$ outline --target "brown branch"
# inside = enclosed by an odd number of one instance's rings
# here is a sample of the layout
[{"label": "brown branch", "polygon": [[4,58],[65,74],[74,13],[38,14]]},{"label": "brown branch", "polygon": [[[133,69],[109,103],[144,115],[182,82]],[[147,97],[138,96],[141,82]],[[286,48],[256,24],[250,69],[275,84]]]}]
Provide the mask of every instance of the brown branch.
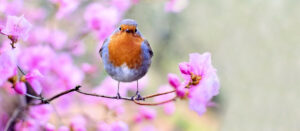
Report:
[{"label": "brown branch", "polygon": [[41,96],[34,96],[27,94],[25,94],[25,95],[37,100],[39,100],[42,102],[35,104],[32,103],[28,105],[37,105],[48,104],[52,101],[62,96],[70,93],[76,91],[78,91],[81,86],[77,85],[79,86],[76,86],[75,88],[68,90],[62,92],[57,94],[52,97],[47,99]]},{"label": "brown branch", "polygon": [[78,93],[90,96],[99,97],[111,99],[119,99],[123,100],[132,101],[137,104],[140,105],[152,106],[159,105],[174,101],[176,100],[177,96],[176,96],[171,99],[160,102],[154,103],[140,102],[141,100],[145,101],[147,99],[159,96],[164,95],[175,92],[175,90],[161,93],[159,93],[151,95],[138,99],[133,97],[134,98],[130,98],[124,97],[118,98],[115,96],[116,97],[111,96],[101,95],[93,93],[89,93],[83,92],[79,90],[77,90]]},{"label": "brown branch", "polygon": [[177,97],[176,96],[173,98],[172,99],[161,102],[156,103],[138,102],[141,101],[145,101],[147,99],[159,96],[164,95],[175,92],[175,90],[161,93],[159,93],[147,96],[139,99],[134,97],[129,98],[127,97],[122,97],[118,98],[117,96],[112,96],[102,95],[94,93],[90,93],[84,92],[80,90],[81,86],[77,86],[73,89],[67,90],[58,94],[54,95],[53,97],[46,99],[41,96],[40,97],[36,96],[28,95],[32,98],[39,100],[41,100],[41,102],[37,104],[29,104],[31,105],[35,105],[48,104],[52,101],[62,96],[70,93],[75,91],[79,93],[84,95],[96,97],[100,97],[110,99],[123,100],[132,101],[137,104],[140,105],[147,105],[151,106],[164,104],[172,101],[176,100]]},{"label": "brown branch", "polygon": [[61,96],[66,95],[64,94],[68,94],[75,91],[78,91],[81,86],[77,85],[79,86],[77,86],[73,89],[68,90],[60,93],[48,99],[44,100],[44,104],[47,104],[56,99],[60,97]]},{"label": "brown branch", "polygon": [[[89,93],[83,92],[79,90],[76,91],[81,94],[90,96],[99,97],[111,99],[118,99],[122,100],[133,101],[133,98],[123,97],[118,98],[117,96],[109,96],[92,93]],[[141,100],[140,98],[139,100]]]}]

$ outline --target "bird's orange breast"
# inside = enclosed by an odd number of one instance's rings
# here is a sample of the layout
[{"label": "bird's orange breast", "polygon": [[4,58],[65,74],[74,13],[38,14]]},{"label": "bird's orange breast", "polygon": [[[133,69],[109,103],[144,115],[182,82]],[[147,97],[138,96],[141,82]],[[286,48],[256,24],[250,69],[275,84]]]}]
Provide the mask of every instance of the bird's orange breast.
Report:
[{"label": "bird's orange breast", "polygon": [[121,66],[124,64],[125,64],[131,69],[140,67],[142,63],[142,57],[141,52],[142,54],[141,45],[144,40],[139,36],[137,36],[134,34],[122,32],[118,32],[110,37],[110,41],[108,46],[109,52],[109,59],[111,63],[115,66]]}]

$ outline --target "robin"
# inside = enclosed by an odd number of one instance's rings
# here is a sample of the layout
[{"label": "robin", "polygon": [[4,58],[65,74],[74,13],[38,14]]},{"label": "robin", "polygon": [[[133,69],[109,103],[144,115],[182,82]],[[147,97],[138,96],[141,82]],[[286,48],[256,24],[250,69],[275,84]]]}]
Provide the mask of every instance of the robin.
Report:
[{"label": "robin", "polygon": [[121,97],[119,91],[120,82],[128,82],[137,81],[137,86],[136,93],[131,99],[137,98],[135,99],[142,99],[142,98],[139,92],[138,84],[138,80],[144,76],[147,72],[151,64],[151,60],[153,53],[151,48],[147,40],[145,40],[141,33],[137,28],[137,21],[130,19],[123,19],[117,29],[115,29],[113,33],[105,40],[99,52],[103,62],[106,71],[114,80],[118,81],[118,90],[116,98],[120,99]]}]

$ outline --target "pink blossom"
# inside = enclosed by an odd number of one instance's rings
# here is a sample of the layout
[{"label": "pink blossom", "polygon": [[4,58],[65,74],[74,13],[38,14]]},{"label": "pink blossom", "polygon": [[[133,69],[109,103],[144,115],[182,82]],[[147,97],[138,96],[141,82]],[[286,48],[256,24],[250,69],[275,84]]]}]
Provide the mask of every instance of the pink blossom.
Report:
[{"label": "pink blossom", "polygon": [[[22,69],[29,72],[28,76],[29,75],[31,75],[31,71],[37,70],[43,74],[48,74],[49,71],[51,71],[51,68],[54,62],[55,55],[53,50],[47,46],[34,46],[27,48],[23,49],[19,57],[19,64]],[[41,82],[41,78],[39,75],[35,74],[37,76],[33,77],[27,76],[28,81],[31,85],[37,94],[40,94],[44,86],[43,86]]]},{"label": "pink blossom", "polygon": [[120,15],[115,7],[105,7],[100,3],[93,3],[89,5],[88,6],[84,14],[84,18],[87,24],[88,28],[92,29],[97,31],[98,37],[101,40],[103,40],[109,36],[114,29],[116,24],[117,24],[120,19]]},{"label": "pink blossom", "polygon": [[78,8],[79,4],[79,0],[51,0],[51,2],[57,5],[58,9],[56,16],[56,18],[60,19],[67,15],[71,14],[74,11]]},{"label": "pink blossom", "polygon": [[1,1],[0,2],[0,12],[2,12],[7,15],[20,15],[18,14],[22,13],[23,7],[24,6],[23,2],[24,4],[23,0],[13,0],[11,1],[3,0]]},{"label": "pink blossom", "polygon": [[70,126],[72,131],[86,131],[86,126],[85,128],[86,124],[86,121],[83,117],[79,116],[75,117],[71,120],[71,126]]},{"label": "pink blossom", "polygon": [[65,45],[67,41],[67,37],[66,33],[60,30],[52,30],[54,31],[50,31],[50,33],[49,33],[47,42],[49,42],[51,46],[52,47],[57,50],[58,50],[62,49]]},{"label": "pink blossom", "polygon": [[24,48],[21,53],[19,59],[19,63],[23,70],[27,71],[35,69],[39,70],[42,74],[47,74],[49,71],[53,63],[54,57],[55,59],[55,54],[53,50],[48,46],[44,46],[41,45],[37,46],[33,46],[28,48]]},{"label": "pink blossom", "polygon": [[179,68],[182,74],[190,75],[188,74],[190,74],[190,70],[189,63],[187,62],[183,62],[179,64]]},{"label": "pink blossom", "polygon": [[[8,0],[0,0],[0,12],[4,12],[6,8],[8,2],[6,1]],[[1,32],[1,27],[0,30]]]},{"label": "pink blossom", "polygon": [[97,127],[97,131],[110,131],[111,127],[108,123],[104,122],[100,122]]},{"label": "pink blossom", "polygon": [[71,52],[73,55],[78,56],[82,55],[86,52],[86,48],[85,44],[81,39],[80,41],[76,41],[71,44]]},{"label": "pink blossom", "polygon": [[26,94],[27,91],[26,86],[24,82],[17,82],[14,87],[15,91],[19,94],[22,95]]},{"label": "pink blossom", "polygon": [[[200,115],[204,113],[206,108],[203,108],[204,105],[205,107],[209,104],[211,99],[219,93],[219,81],[218,77],[216,73],[216,69],[212,66],[211,61],[211,57],[210,53],[199,54],[197,53],[192,53],[194,54],[190,54],[190,72],[194,74],[190,75],[189,74],[190,78],[185,77],[186,81],[191,81],[191,79],[192,75],[200,76],[200,80],[199,84],[192,86],[190,90],[191,90],[189,95],[190,99],[190,100],[189,104],[191,109],[195,110]],[[185,74],[182,75],[185,76]]]},{"label": "pink blossom", "polygon": [[41,93],[43,89],[43,87],[40,80],[38,79],[30,79],[32,80],[28,80],[28,81],[32,87],[34,89],[35,93],[40,94],[41,94]]},{"label": "pink blossom", "polygon": [[31,106],[29,110],[29,113],[32,119],[33,118],[35,120],[36,120],[40,123],[46,122],[50,117],[50,116],[53,111],[53,110],[51,106],[52,105],[40,105],[36,106]]},{"label": "pink blossom", "polygon": [[116,7],[119,11],[123,12],[127,10],[131,7],[132,3],[132,0],[112,0],[111,3],[112,5]]},{"label": "pink blossom", "polygon": [[[0,130],[4,130],[6,124],[10,117],[6,112],[2,111],[0,113]],[[3,102],[0,101],[2,104]]]},{"label": "pink blossom", "polygon": [[96,72],[97,71],[97,67],[94,65],[92,65],[88,63],[83,63],[81,67],[81,68],[83,71],[84,72],[88,74],[92,74]]},{"label": "pink blossom", "polygon": [[140,131],[157,131],[157,129],[152,125],[146,125],[145,127],[144,125]]},{"label": "pink blossom", "polygon": [[45,131],[56,131],[55,128],[55,126],[49,123],[47,123],[44,128],[45,128]]},{"label": "pink blossom", "polygon": [[36,122],[30,119],[29,120],[23,121],[18,121],[15,125],[14,130],[19,131],[35,131],[39,130],[39,126],[38,128],[39,125],[35,123]]},{"label": "pink blossom", "polygon": [[32,31],[31,30],[31,35],[29,35],[28,40],[28,44],[33,45],[35,45],[43,43],[47,41],[48,43],[47,39],[48,40],[50,36],[50,32],[48,28],[40,27],[34,27]]},{"label": "pink blossom", "polygon": [[174,74],[170,74],[172,73],[168,74],[168,80],[171,86],[173,86],[175,88],[179,87],[181,83],[178,76]]},{"label": "pink blossom", "polygon": [[46,17],[46,10],[43,8],[29,8],[31,9],[26,8],[26,16],[28,16],[28,19],[31,21],[37,22],[44,21]]},{"label": "pink blossom", "polygon": [[177,13],[182,11],[188,4],[188,0],[170,0],[166,3],[165,7],[165,11],[168,12],[172,12]]},{"label": "pink blossom", "polygon": [[135,122],[141,122],[143,120],[151,120],[155,119],[156,115],[156,111],[154,109],[147,107],[140,107],[138,112],[135,116],[134,118]]},{"label": "pink blossom", "polygon": [[[190,108],[194,110],[199,114],[201,115],[202,114],[206,111],[206,107],[205,109],[204,107],[210,106],[212,102],[211,103],[211,99],[219,93],[219,82],[218,78],[214,73],[214,75],[209,77],[202,81],[202,83],[192,91],[190,93],[189,98],[190,96],[190,100],[189,104]],[[200,94],[202,95],[199,95]]]},{"label": "pink blossom", "polygon": [[34,69],[33,70],[28,72],[25,76],[26,81],[29,82],[33,89],[34,89],[35,93],[40,94],[42,91],[41,79],[41,78],[45,77],[38,71],[40,70]]},{"label": "pink blossom", "polygon": [[72,58],[69,54],[64,53],[59,55],[58,55],[55,61],[52,62],[52,69],[56,74],[59,79],[57,81],[61,83],[59,85],[65,88],[66,89],[74,88],[74,87],[82,82],[84,78],[84,75],[80,68],[74,65]]},{"label": "pink blossom", "polygon": [[41,74],[39,70],[35,69],[29,72],[25,75],[25,79],[28,81],[35,79],[38,79],[43,77],[45,76]]},{"label": "pink blossom", "polygon": [[179,65],[184,81],[181,85],[176,87],[174,86],[176,90],[177,96],[181,98],[188,98],[189,100],[189,105],[191,109],[195,111],[200,115],[201,115],[206,111],[206,107],[210,105],[211,101],[211,99],[219,93],[219,82],[218,77],[216,73],[216,69],[212,66],[211,61],[211,57],[210,53],[199,54],[197,53],[193,53],[191,54],[190,55],[190,61],[181,63]]},{"label": "pink blossom", "polygon": [[142,115],[145,119],[149,120],[153,120],[156,116],[156,111],[154,109],[147,107],[140,107],[139,111],[140,115]]},{"label": "pink blossom", "polygon": [[1,73],[0,78],[0,86],[11,77],[15,74],[16,68],[16,61],[12,51],[6,51],[4,52],[0,52],[0,75]]},{"label": "pink blossom", "polygon": [[119,121],[112,123],[111,126],[111,131],[129,131],[129,127],[128,126],[125,122]]},{"label": "pink blossom", "polygon": [[180,86],[176,88],[176,93],[178,97],[183,99],[186,98],[187,95],[189,91],[190,90],[186,88],[185,85],[186,84],[181,84]]},{"label": "pink blossom", "polygon": [[59,127],[57,131],[70,131],[70,129],[66,126],[63,126]]},{"label": "pink blossom", "polygon": [[[5,27],[2,25],[0,25],[0,33],[1,35],[1,30]],[[1,23],[0,22],[0,24],[1,24]]]},{"label": "pink blossom", "polygon": [[105,122],[101,122],[98,124],[97,131],[129,131],[129,127],[128,126],[125,122],[120,121],[116,121],[112,123],[109,123],[111,124]]},{"label": "pink blossom", "polygon": [[176,75],[171,73],[169,74],[168,75],[168,79],[169,83],[172,87],[176,89],[176,93],[179,98],[184,98],[188,92],[188,89],[186,89],[184,83],[182,83],[179,81],[179,77]]},{"label": "pink blossom", "polygon": [[143,121],[143,116],[139,115],[135,115],[137,116],[134,116],[134,121],[135,123],[139,123]]},{"label": "pink blossom", "polygon": [[8,36],[10,36],[14,38],[13,42],[14,41],[16,41],[20,38],[24,40],[27,40],[28,36],[28,34],[32,26],[24,17],[24,16],[17,17],[15,16],[8,16],[5,28],[1,30],[2,33]]},{"label": "pink blossom", "polygon": [[[175,103],[173,102],[168,102],[170,103],[166,103],[162,105],[163,107],[164,112],[169,115],[173,114],[175,110]],[[170,94],[164,95],[156,97],[155,100],[157,102],[159,102],[169,100],[175,97],[176,95],[172,93]],[[167,85],[162,85],[164,86],[160,86],[158,92],[156,93],[161,93],[174,90],[173,88]]]}]

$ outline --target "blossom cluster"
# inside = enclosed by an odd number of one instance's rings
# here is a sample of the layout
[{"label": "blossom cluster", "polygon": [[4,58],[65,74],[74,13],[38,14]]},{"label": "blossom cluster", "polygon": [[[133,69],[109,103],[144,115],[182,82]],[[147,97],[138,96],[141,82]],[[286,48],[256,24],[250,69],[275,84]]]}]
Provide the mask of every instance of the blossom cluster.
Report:
[{"label": "blossom cluster", "polygon": [[[87,45],[83,39],[88,35],[98,43],[91,46],[99,48],[101,44],[113,31],[128,10],[140,2],[139,0],[109,0],[97,2],[88,2],[80,0],[50,0],[35,4],[27,5],[34,0],[25,1],[21,0],[0,0],[0,86],[1,92],[9,95],[11,99],[5,99],[5,101],[16,102],[18,106],[9,106],[1,104],[4,100],[0,96],[0,130],[9,129],[13,129],[23,131],[27,130],[66,131],[70,130],[77,131],[94,130],[105,131],[109,130],[116,131],[127,131],[134,127],[132,123],[143,125],[141,129],[150,130],[155,130],[155,127],[149,123],[153,122],[158,116],[155,108],[144,106],[139,106],[121,100],[93,97],[72,93],[62,96],[50,104],[29,105],[30,101],[39,101],[29,99],[28,95],[40,98],[49,97],[64,91],[72,89],[77,85],[84,85],[86,91],[110,96],[115,94],[117,90],[117,82],[110,77],[98,78],[103,71],[99,66],[100,57],[96,54],[87,52]],[[170,85],[161,85],[156,93],[159,94],[174,90],[176,93],[170,93],[156,97],[153,101],[158,103],[164,101],[176,99],[188,100],[190,108],[201,115],[205,112],[207,107],[213,105],[212,98],[219,93],[219,81],[215,69],[211,63],[211,57],[209,53],[200,54],[194,53],[190,55],[190,61],[178,64],[184,81],[181,81],[177,75],[173,74],[168,75]],[[187,6],[188,0],[168,0],[165,6],[165,11],[170,12],[177,13],[183,10]],[[136,86],[136,82],[131,83],[122,83],[120,91],[121,96],[130,96],[135,92]],[[161,105],[162,109],[166,115],[172,115],[175,111],[176,103],[173,101]],[[148,78],[147,76],[139,80],[139,87],[143,92],[148,84]],[[19,108],[22,115],[17,115],[13,122],[9,126],[9,119],[12,118],[13,110]],[[92,83],[90,79],[97,79],[99,83]],[[70,31],[68,26],[79,27]],[[90,61],[81,62],[78,58],[82,58]],[[21,100],[16,99],[19,96]]]}]

